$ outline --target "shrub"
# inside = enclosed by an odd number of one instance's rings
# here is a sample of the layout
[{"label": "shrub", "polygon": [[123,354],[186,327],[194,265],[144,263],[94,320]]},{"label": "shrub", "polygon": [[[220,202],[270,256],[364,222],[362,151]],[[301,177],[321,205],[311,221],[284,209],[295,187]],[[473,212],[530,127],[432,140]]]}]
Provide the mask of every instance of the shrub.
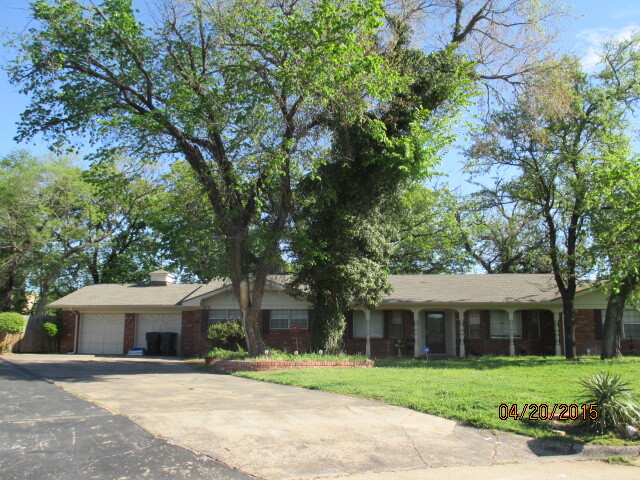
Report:
[{"label": "shrub", "polygon": [[66,325],[60,322],[54,321],[48,321],[43,323],[43,327],[45,335],[46,336],[51,339],[58,338],[64,334],[66,330]]},{"label": "shrub", "polygon": [[640,405],[628,386],[629,384],[622,381],[619,375],[614,375],[609,372],[602,372],[580,381],[585,393],[581,397],[586,405],[597,405],[596,410],[598,414],[596,419],[587,418],[581,421],[582,425],[588,429],[600,434],[612,431],[621,431],[625,425],[640,426]]},{"label": "shrub", "polygon": [[238,351],[242,349],[246,349],[246,344],[242,322],[239,320],[231,320],[226,322],[213,324],[209,328],[207,336],[211,349],[222,349],[232,351]]},{"label": "shrub", "polygon": [[242,348],[236,351],[232,351],[220,348],[214,348],[206,354],[207,356],[212,357],[223,360],[243,360],[248,358],[248,352]]},{"label": "shrub", "polygon": [[24,318],[21,314],[13,312],[6,312],[4,313],[0,313],[0,333],[8,333],[10,334],[21,333],[24,328],[26,322]]}]

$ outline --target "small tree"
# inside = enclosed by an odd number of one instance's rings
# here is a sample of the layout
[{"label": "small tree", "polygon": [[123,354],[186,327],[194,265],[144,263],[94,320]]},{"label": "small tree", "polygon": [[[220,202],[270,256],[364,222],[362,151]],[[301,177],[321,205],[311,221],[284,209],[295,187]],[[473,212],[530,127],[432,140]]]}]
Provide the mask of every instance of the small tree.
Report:
[{"label": "small tree", "polygon": [[57,321],[49,321],[42,324],[45,336],[50,339],[53,344],[53,348],[54,352],[59,352],[59,345],[61,336],[66,332],[66,326],[64,323]]}]

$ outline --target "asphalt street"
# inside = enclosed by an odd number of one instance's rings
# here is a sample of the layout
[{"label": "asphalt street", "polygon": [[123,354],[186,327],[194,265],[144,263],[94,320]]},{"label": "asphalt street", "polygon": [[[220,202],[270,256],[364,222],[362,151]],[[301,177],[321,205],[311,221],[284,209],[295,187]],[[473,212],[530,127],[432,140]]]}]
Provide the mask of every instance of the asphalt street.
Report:
[{"label": "asphalt street", "polygon": [[195,479],[230,480],[255,478],[232,469],[209,458],[168,442],[151,434],[124,416],[119,415],[70,393],[51,383],[0,359],[0,479],[58,479],[62,478],[85,479]]}]

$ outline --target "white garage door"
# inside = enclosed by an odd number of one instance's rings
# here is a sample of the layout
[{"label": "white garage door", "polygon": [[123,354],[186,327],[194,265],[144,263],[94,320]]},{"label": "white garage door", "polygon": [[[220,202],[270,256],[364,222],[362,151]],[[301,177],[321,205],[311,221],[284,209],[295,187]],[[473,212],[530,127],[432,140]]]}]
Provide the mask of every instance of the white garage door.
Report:
[{"label": "white garage door", "polygon": [[146,332],[173,332],[177,334],[176,345],[176,349],[178,354],[180,353],[181,331],[181,313],[163,314],[151,314],[147,313],[138,315],[136,329],[136,348],[146,348]]},{"label": "white garage door", "polygon": [[81,319],[80,330],[79,353],[92,354],[123,354],[124,332],[124,314],[83,314]]}]

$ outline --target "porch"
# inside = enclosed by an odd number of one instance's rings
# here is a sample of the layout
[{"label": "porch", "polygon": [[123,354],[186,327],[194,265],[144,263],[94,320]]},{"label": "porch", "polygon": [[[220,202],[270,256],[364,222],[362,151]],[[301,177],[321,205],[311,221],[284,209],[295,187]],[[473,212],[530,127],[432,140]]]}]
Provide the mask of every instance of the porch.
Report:
[{"label": "porch", "polygon": [[363,353],[370,357],[386,357],[401,356],[420,357],[426,355],[458,356],[503,355],[563,355],[563,338],[560,312],[542,309],[471,308],[429,307],[409,309],[355,310],[349,314],[345,344],[349,353]]}]

